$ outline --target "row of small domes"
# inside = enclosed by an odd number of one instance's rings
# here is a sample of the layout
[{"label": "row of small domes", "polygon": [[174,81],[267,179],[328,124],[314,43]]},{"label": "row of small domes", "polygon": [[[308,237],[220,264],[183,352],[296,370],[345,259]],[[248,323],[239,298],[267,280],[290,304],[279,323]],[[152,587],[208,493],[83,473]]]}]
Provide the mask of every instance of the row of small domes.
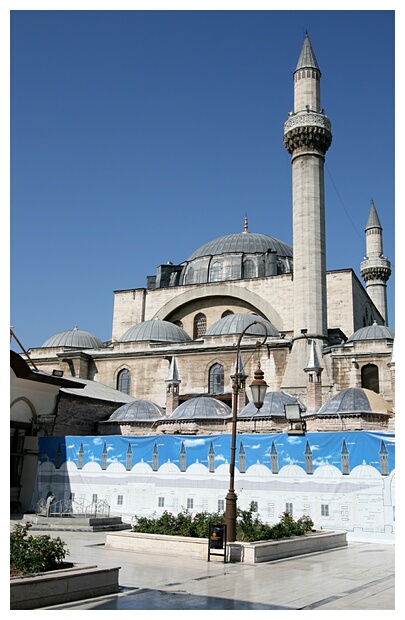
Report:
[{"label": "row of small domes", "polygon": [[[107,422],[112,423],[137,423],[167,421],[220,420],[232,418],[232,410],[227,404],[212,397],[205,396],[191,398],[179,405],[169,417],[165,417],[163,408],[150,401],[137,399],[118,408],[110,417]],[[387,414],[389,411],[387,402],[379,395],[370,390],[363,388],[349,388],[339,392],[330,398],[317,413],[318,416],[336,414],[371,413]],[[251,401],[238,415],[238,419],[246,419],[272,417],[285,417],[284,404],[298,403],[304,412],[306,407],[296,398],[285,392],[270,392],[266,394],[262,408],[258,411]]]},{"label": "row of small domes", "polygon": [[[188,342],[192,340],[188,334],[180,327],[168,321],[156,319],[142,322],[129,328],[120,339],[120,342],[140,342],[144,341],[167,342]],[[240,334],[253,320],[261,321],[248,329],[246,335],[263,337],[263,329],[260,323],[266,326],[268,336],[273,337],[281,336],[276,328],[268,321],[252,314],[236,313],[222,318],[213,324],[206,332],[204,337],[210,337]],[[97,349],[105,346],[101,340],[89,332],[80,330],[76,326],[74,329],[61,332],[51,337],[44,342],[41,348],[68,347],[79,349]],[[366,326],[356,331],[353,335],[349,337],[347,342],[369,340],[394,339],[394,331],[388,327],[374,323],[372,326]]]}]

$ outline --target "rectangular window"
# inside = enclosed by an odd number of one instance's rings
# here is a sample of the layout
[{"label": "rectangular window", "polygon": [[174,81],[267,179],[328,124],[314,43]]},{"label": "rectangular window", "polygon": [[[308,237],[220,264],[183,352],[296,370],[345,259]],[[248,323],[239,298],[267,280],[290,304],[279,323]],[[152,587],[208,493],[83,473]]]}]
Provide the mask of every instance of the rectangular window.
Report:
[{"label": "rectangular window", "polygon": [[223,499],[219,499],[218,502],[218,512],[223,512],[225,509],[225,500]]},{"label": "rectangular window", "polygon": [[123,505],[123,495],[118,495],[117,498],[117,505]]},{"label": "rectangular window", "polygon": [[92,497],[92,503],[96,503],[97,501],[98,496],[97,494],[93,494]]},{"label": "rectangular window", "polygon": [[251,507],[253,512],[258,512],[258,502],[256,501],[252,501],[251,503]]},{"label": "rectangular window", "polygon": [[321,516],[326,517],[330,516],[329,515],[329,505],[325,504],[321,504]]},{"label": "rectangular window", "polygon": [[70,498],[69,498],[71,502],[72,500],[72,503],[75,499],[75,493],[71,492],[73,493],[70,493]]},{"label": "rectangular window", "polygon": [[287,502],[285,506],[285,512],[286,512],[291,515],[293,514],[293,504],[288,502]]},{"label": "rectangular window", "polygon": [[187,498],[187,508],[188,510],[193,509],[194,505],[194,501],[193,498]]},{"label": "rectangular window", "polygon": [[159,497],[158,500],[158,507],[163,508],[164,506],[164,499],[166,498],[162,497]]}]

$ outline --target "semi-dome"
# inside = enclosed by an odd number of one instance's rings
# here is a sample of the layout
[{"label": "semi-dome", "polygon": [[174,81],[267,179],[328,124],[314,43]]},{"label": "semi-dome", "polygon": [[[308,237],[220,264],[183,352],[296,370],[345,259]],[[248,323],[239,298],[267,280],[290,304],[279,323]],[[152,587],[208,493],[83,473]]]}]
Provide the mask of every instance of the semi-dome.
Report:
[{"label": "semi-dome", "polygon": [[164,411],[162,407],[148,400],[136,399],[123,405],[113,412],[107,421],[110,422],[128,423],[135,422],[149,422],[158,420],[164,417]]},{"label": "semi-dome", "polygon": [[135,474],[144,475],[148,475],[153,472],[152,467],[142,459],[142,460],[137,463],[132,467],[131,472]]},{"label": "semi-dome", "polygon": [[49,338],[43,343],[41,348],[62,347],[68,347],[78,349],[90,349],[104,347],[103,342],[98,338],[89,332],[81,330],[76,327],[74,329],[61,332],[56,334]]},{"label": "semi-dome", "polygon": [[159,342],[187,342],[192,340],[187,333],[180,327],[168,321],[154,319],[137,324],[128,329],[120,338],[120,342],[150,341]]},{"label": "semi-dome", "polygon": [[363,388],[349,388],[339,392],[330,398],[321,408],[317,413],[317,416],[338,414],[356,414],[367,413],[390,414],[390,406],[386,400],[381,396],[373,391]]},{"label": "semi-dome", "polygon": [[201,396],[192,398],[184,402],[176,408],[169,418],[171,420],[184,420],[207,419],[225,419],[231,417],[232,413],[231,408],[225,403],[214,398],[205,396]]},{"label": "semi-dome", "polygon": [[181,472],[178,466],[169,460],[165,463],[164,463],[159,467],[158,472],[160,474],[166,474],[175,475]]},{"label": "semi-dome", "polygon": [[395,335],[395,331],[384,325],[379,325],[374,321],[373,325],[364,327],[356,331],[353,335],[348,338],[347,342],[363,341],[368,340],[393,340]]},{"label": "semi-dome", "polygon": [[228,253],[263,254],[269,251],[275,252],[279,256],[292,258],[293,254],[292,247],[285,243],[273,237],[264,234],[247,232],[230,234],[220,237],[206,243],[200,247],[189,257],[188,261],[192,261],[199,257],[220,255]]},{"label": "semi-dome", "polygon": [[279,471],[279,476],[284,476],[290,478],[302,477],[306,476],[306,474],[303,468],[295,464],[290,464],[283,466]]},{"label": "semi-dome", "polygon": [[187,468],[186,473],[192,475],[198,475],[205,476],[209,473],[209,469],[204,465],[197,460],[188,467]]},{"label": "semi-dome", "polygon": [[255,324],[245,332],[247,336],[251,336],[258,337],[263,339],[265,336],[264,330],[261,324],[265,326],[267,330],[267,336],[279,336],[279,333],[275,327],[267,320],[256,315],[244,313],[234,313],[220,319],[207,329],[205,336],[213,336],[236,335],[240,334],[254,321],[260,321],[260,323]]},{"label": "semi-dome", "polygon": [[268,392],[265,396],[262,407],[259,411],[253,402],[249,402],[238,414],[238,418],[267,417],[272,417],[272,416],[285,418],[284,404],[294,404],[298,403],[300,406],[302,411],[305,411],[306,407],[298,398],[291,395],[286,392]]}]

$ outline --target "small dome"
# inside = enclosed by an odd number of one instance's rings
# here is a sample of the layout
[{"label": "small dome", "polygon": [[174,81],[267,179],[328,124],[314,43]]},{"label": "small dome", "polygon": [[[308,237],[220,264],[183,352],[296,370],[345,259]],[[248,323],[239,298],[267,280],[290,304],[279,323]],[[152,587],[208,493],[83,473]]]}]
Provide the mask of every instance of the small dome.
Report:
[{"label": "small dome", "polygon": [[131,472],[135,474],[141,475],[145,475],[145,474],[149,475],[153,471],[151,466],[147,463],[142,460],[141,461],[137,463],[132,467]]},{"label": "small dome", "polygon": [[196,462],[187,467],[186,473],[192,475],[198,475],[205,476],[209,473],[209,469],[197,460]]},{"label": "small dome", "polygon": [[[238,313],[234,314],[230,314],[214,323],[211,327],[207,329],[205,336],[213,336],[236,335],[241,334],[246,327],[254,321],[260,321],[267,329],[267,337],[278,336],[279,334],[276,328],[268,321],[256,315],[244,313]],[[246,331],[246,335],[256,337],[263,339],[266,335],[261,324],[257,323]]]},{"label": "small dome", "polygon": [[374,466],[368,465],[364,462],[360,465],[354,467],[350,474],[350,475],[354,477],[370,479],[370,478],[379,479],[381,478],[381,474]]},{"label": "small dome", "polygon": [[47,472],[54,472],[55,470],[55,465],[50,461],[45,461],[40,464],[41,474],[43,474]]},{"label": "small dome", "polygon": [[77,465],[72,460],[68,460],[63,463],[62,464],[59,471],[64,472],[76,472],[77,470]]},{"label": "small dome", "polygon": [[161,474],[179,474],[180,470],[178,466],[174,463],[169,460],[167,462],[161,465],[158,469],[158,473]]},{"label": "small dome", "polygon": [[342,475],[341,471],[335,466],[327,463],[319,466],[315,470],[312,476],[319,478],[334,478],[341,477]]},{"label": "small dome", "polygon": [[317,413],[317,416],[324,415],[338,415],[342,413],[349,414],[369,413],[390,414],[390,406],[386,400],[381,396],[370,390],[363,388],[349,388],[339,392],[330,398],[321,408]]},{"label": "small dome", "polygon": [[119,461],[115,461],[113,462],[107,466],[107,472],[110,473],[126,473],[126,469],[124,465],[120,462]]},{"label": "small dome", "polygon": [[89,461],[83,466],[82,471],[86,472],[87,473],[100,473],[102,470],[100,464],[95,461]]},{"label": "small dome", "polygon": [[258,462],[256,464],[252,465],[246,470],[246,476],[263,477],[267,477],[272,475],[272,473],[270,469],[266,466]]},{"label": "small dome", "polygon": [[348,338],[347,342],[363,341],[368,340],[393,340],[395,334],[393,330],[383,325],[378,325],[375,321],[373,325],[364,327],[356,331],[353,335]]},{"label": "small dome", "polygon": [[134,400],[123,405],[113,412],[107,422],[129,423],[134,422],[148,422],[158,420],[164,417],[164,411],[162,407],[150,401],[139,399]]},{"label": "small dome", "polygon": [[77,349],[84,349],[103,348],[104,346],[103,342],[90,333],[79,329],[76,326],[74,329],[61,332],[47,339],[43,344],[41,348],[62,347],[69,347]]},{"label": "small dome", "polygon": [[[230,477],[228,476],[230,475],[229,468],[229,464],[226,460],[226,462],[222,464],[215,468],[215,472],[217,475]],[[234,469],[235,473],[235,475],[239,474],[239,470],[235,467]]]},{"label": "small dome", "polygon": [[292,258],[293,254],[292,247],[277,239],[264,234],[244,232],[227,235],[217,238],[203,245],[194,252],[188,259],[189,262],[199,257],[221,255],[226,253],[265,254],[268,250],[275,252],[279,256]]},{"label": "small dome", "polygon": [[280,392],[271,392],[267,393],[264,399],[263,405],[261,409],[258,411],[253,402],[249,402],[238,414],[238,419],[241,418],[264,417],[285,417],[284,404],[293,404],[298,403],[303,411],[307,409],[299,399],[285,392]]},{"label": "small dome", "polygon": [[290,464],[283,466],[279,471],[279,476],[284,476],[290,478],[302,477],[306,476],[306,474],[303,468],[295,464]]},{"label": "small dome", "polygon": [[135,325],[128,329],[120,339],[120,342],[141,342],[145,341],[164,342],[187,342],[192,340],[187,333],[181,328],[173,323],[167,321],[155,319],[143,322]]},{"label": "small dome", "polygon": [[223,419],[231,417],[232,411],[228,405],[214,398],[201,396],[203,397],[198,397],[192,398],[184,402],[176,408],[169,418],[171,420],[211,419]]}]

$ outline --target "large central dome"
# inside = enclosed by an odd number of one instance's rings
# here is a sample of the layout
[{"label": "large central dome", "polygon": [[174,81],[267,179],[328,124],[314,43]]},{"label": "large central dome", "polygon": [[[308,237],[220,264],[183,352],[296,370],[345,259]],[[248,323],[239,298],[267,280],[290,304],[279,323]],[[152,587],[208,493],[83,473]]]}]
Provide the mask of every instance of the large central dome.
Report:
[{"label": "large central dome", "polygon": [[188,262],[200,257],[220,255],[228,253],[263,254],[270,250],[274,252],[279,256],[292,258],[293,253],[292,247],[281,241],[268,235],[257,233],[244,232],[231,234],[220,237],[208,242],[199,248],[189,257]]}]

